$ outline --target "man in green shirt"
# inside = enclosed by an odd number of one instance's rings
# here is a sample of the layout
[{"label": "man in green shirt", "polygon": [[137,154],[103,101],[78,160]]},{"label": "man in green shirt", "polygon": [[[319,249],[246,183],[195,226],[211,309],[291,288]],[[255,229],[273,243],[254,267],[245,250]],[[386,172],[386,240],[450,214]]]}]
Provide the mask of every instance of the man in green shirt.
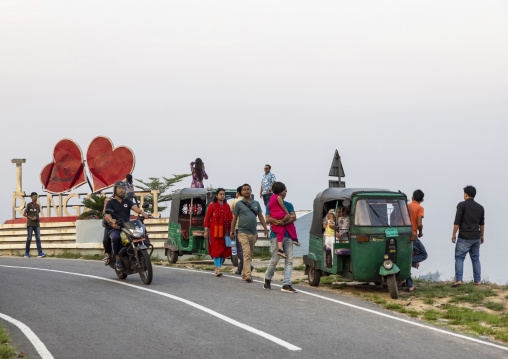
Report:
[{"label": "man in green shirt", "polygon": [[32,238],[32,233],[35,233],[37,247],[38,253],[38,258],[42,258],[46,256],[42,251],[40,237],[40,221],[39,217],[40,211],[40,207],[37,202],[38,196],[36,192],[32,192],[31,195],[32,202],[27,204],[24,212],[23,216],[27,218],[27,231],[28,233],[26,245],[25,258],[30,258],[30,246]]},{"label": "man in green shirt", "polygon": [[248,283],[252,283],[251,268],[251,264],[255,243],[257,240],[257,219],[258,217],[264,229],[266,239],[268,236],[268,231],[260,204],[256,201],[251,199],[251,186],[248,184],[244,184],[241,191],[243,198],[239,201],[236,204],[233,211],[233,220],[231,226],[230,238],[235,238],[235,227],[238,221],[238,240],[242,245],[244,261],[242,273],[242,280],[244,280]]}]

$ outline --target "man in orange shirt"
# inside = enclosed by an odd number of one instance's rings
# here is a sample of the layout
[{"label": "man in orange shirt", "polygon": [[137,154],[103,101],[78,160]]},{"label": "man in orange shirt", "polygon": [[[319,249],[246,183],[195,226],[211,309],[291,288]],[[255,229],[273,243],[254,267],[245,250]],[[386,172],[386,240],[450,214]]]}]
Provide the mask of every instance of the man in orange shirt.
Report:
[{"label": "man in orange shirt", "polygon": [[[419,263],[427,259],[427,253],[425,248],[420,239],[423,235],[423,226],[422,221],[424,217],[424,209],[421,204],[424,200],[424,193],[418,189],[413,192],[412,202],[408,206],[409,214],[411,222],[413,229],[413,235],[417,236],[416,240],[413,241],[413,250],[412,265],[415,269],[419,267]],[[411,292],[416,288],[413,283],[413,281],[410,276],[406,282],[409,291]]]}]

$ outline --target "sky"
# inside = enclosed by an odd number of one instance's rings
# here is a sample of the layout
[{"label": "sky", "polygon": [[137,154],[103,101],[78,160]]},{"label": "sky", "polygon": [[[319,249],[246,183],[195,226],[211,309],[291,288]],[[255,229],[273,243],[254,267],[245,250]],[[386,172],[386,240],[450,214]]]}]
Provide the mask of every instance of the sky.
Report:
[{"label": "sky", "polygon": [[[505,283],[508,279],[503,253],[508,252],[504,215],[507,142],[508,98],[508,4],[504,1],[318,1],[83,1],[0,1],[0,118],[2,122],[0,200],[0,221],[10,220],[16,170],[11,158],[27,158],[23,168],[23,191],[41,191],[40,170],[52,160],[53,147],[62,138],[74,139],[84,152],[94,137],[101,135],[111,138],[115,146],[125,145],[132,149],[136,155],[135,179],[189,173],[189,163],[197,157],[203,158],[210,179],[204,184],[233,188],[245,182],[252,184],[256,195],[265,163],[271,164],[274,175],[288,186],[288,199],[299,209],[311,209],[314,196],[328,186],[328,174],[335,149],[341,154],[347,187],[373,187],[400,190],[409,195],[418,187],[425,192],[424,242],[430,256],[418,272],[442,271],[449,279],[453,274],[454,261],[451,234],[456,205],[462,200],[464,185],[472,184],[478,189],[476,200],[486,208],[486,232],[481,254],[484,279]],[[469,258],[465,259],[466,275],[471,277]],[[76,192],[89,191],[86,186]]]}]

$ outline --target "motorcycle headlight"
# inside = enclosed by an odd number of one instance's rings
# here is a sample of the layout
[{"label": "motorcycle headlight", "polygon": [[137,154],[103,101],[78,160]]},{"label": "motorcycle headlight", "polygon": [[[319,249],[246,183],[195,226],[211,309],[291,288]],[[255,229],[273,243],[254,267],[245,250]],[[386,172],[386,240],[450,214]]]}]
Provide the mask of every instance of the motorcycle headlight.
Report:
[{"label": "motorcycle headlight", "polygon": [[143,236],[144,232],[142,228],[141,227],[137,227],[135,228],[130,230],[132,237],[137,238],[139,238]]},{"label": "motorcycle headlight", "polygon": [[383,267],[388,270],[390,270],[393,266],[393,262],[390,260],[388,259],[383,262]]}]

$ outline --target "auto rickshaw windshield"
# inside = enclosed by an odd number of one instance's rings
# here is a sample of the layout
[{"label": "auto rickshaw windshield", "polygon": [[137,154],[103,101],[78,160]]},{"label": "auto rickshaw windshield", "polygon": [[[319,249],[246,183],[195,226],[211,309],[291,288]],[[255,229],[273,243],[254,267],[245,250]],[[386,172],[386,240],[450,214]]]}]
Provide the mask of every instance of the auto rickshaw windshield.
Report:
[{"label": "auto rickshaw windshield", "polygon": [[406,202],[402,199],[393,198],[389,199],[372,198],[374,199],[359,199],[356,204],[355,215],[355,226],[381,226],[385,227],[404,226],[411,225]]}]

